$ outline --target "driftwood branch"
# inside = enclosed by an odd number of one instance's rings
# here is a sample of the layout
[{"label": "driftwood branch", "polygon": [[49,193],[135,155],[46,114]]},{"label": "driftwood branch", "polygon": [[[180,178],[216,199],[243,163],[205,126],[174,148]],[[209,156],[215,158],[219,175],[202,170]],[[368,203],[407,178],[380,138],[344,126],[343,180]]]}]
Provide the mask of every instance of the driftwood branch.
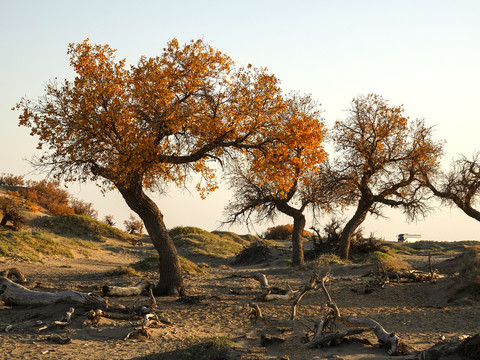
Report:
[{"label": "driftwood branch", "polygon": [[362,333],[368,329],[355,328],[357,329],[348,329],[341,332],[333,332],[322,334],[316,334],[312,340],[305,344],[305,347],[310,348],[315,348],[323,346],[330,346],[333,344],[337,345],[341,343],[346,336],[354,335]]},{"label": "driftwood branch", "polygon": [[315,273],[311,276],[311,277],[309,285],[308,285],[300,292],[298,294],[295,298],[292,305],[291,320],[295,320],[297,312],[297,306],[301,300],[308,291],[315,290],[317,286],[317,285],[320,281],[319,275]]},{"label": "driftwood branch", "polygon": [[85,305],[91,307],[105,309],[107,305],[104,301],[99,298],[86,293],[71,290],[54,293],[43,292],[30,290],[21,285],[15,283],[6,278],[0,278],[0,300],[12,305],[46,305],[58,302],[62,302]]},{"label": "driftwood branch", "polygon": [[295,290],[290,289],[286,291],[276,288],[270,288],[267,277],[262,273],[257,273],[251,277],[259,281],[262,293],[259,299],[261,301],[285,300],[289,300],[293,299],[298,291],[293,291]]},{"label": "driftwood branch", "polygon": [[72,321],[72,317],[74,312],[74,308],[72,307],[71,306],[65,315],[62,321],[54,321],[51,325],[47,325],[43,326],[38,329],[39,332],[48,329],[50,329],[57,326],[65,326],[69,325]]},{"label": "driftwood branch", "polygon": [[154,285],[145,279],[143,279],[138,283],[134,286],[123,287],[117,286],[108,286],[106,285],[102,287],[102,291],[105,296],[116,296],[120,297],[129,296],[136,296],[140,295],[144,291],[152,287]]}]

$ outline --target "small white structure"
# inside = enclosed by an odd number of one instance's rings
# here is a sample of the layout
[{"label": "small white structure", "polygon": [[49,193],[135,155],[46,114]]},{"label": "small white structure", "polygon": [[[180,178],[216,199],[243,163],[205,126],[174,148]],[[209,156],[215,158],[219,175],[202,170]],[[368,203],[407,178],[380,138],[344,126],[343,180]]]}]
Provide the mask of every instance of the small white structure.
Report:
[{"label": "small white structure", "polygon": [[419,234],[398,234],[397,237],[398,242],[412,242],[421,241],[421,235]]}]

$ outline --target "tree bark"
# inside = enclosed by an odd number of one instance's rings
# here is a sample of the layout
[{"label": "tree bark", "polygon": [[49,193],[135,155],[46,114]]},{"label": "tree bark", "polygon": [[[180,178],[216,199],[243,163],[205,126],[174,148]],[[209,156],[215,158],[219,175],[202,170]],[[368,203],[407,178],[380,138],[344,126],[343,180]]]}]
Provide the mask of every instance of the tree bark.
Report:
[{"label": "tree bark", "polygon": [[125,186],[116,185],[128,205],[134,212],[138,214],[143,221],[146,229],[159,255],[159,269],[160,277],[159,281],[153,290],[154,294],[159,296],[164,295],[185,295],[185,289],[180,265],[176,248],[163,221],[163,215],[160,211],[155,203],[144,193],[141,183],[132,182]]},{"label": "tree bark", "polygon": [[302,213],[298,216],[294,217],[294,223],[292,235],[292,261],[294,266],[303,265],[305,261],[304,260],[303,238],[302,237],[304,230],[306,222],[305,217]]},{"label": "tree bark", "polygon": [[360,200],[356,211],[352,218],[348,221],[343,230],[340,239],[339,250],[339,254],[342,259],[348,259],[350,250],[351,238],[356,229],[360,226],[365,219],[371,206],[371,204]]}]

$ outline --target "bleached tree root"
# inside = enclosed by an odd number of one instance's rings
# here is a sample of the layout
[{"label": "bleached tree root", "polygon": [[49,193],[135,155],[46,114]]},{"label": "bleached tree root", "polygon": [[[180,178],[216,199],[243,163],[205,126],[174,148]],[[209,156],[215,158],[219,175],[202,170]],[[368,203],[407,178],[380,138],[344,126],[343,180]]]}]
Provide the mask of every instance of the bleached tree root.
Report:
[{"label": "bleached tree root", "polygon": [[131,296],[136,296],[140,295],[144,291],[153,287],[152,283],[145,279],[143,279],[138,283],[134,286],[125,287],[115,286],[103,286],[102,291],[105,296],[116,296],[120,297]]},{"label": "bleached tree root", "polygon": [[291,289],[287,291],[276,289],[271,288],[268,283],[267,277],[263,273],[257,273],[251,277],[259,281],[262,293],[258,300],[266,302],[277,300],[289,300],[293,299],[298,292]]},{"label": "bleached tree root", "polygon": [[74,308],[72,306],[67,312],[65,315],[63,320],[61,321],[54,321],[50,326],[46,325],[38,329],[39,332],[48,329],[50,329],[57,326],[65,326],[69,325],[72,321],[72,317],[74,312]]},{"label": "bleached tree root", "polygon": [[43,292],[30,290],[21,285],[17,284],[6,278],[0,278],[0,300],[11,305],[46,305],[58,302],[62,302],[85,305],[94,308],[98,308],[105,309],[107,306],[103,300],[99,298],[86,293],[70,290],[54,293]]},{"label": "bleached tree root", "polygon": [[372,330],[375,334],[380,344],[387,349],[389,355],[407,355],[412,353],[416,351],[412,346],[402,340],[394,333],[390,333],[385,330],[378,322],[372,319],[368,318],[361,318],[346,316],[341,316],[336,320],[351,328],[360,327],[367,328],[364,330]]}]

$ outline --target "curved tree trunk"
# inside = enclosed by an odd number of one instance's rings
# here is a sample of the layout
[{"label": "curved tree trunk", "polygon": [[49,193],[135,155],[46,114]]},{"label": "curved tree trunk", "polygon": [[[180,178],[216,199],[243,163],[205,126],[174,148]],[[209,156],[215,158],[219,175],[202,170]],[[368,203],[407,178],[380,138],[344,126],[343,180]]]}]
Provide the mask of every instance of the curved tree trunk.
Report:
[{"label": "curved tree trunk", "polygon": [[367,215],[371,205],[367,203],[360,201],[356,211],[352,218],[348,221],[343,230],[340,239],[339,250],[339,254],[342,259],[348,259],[350,250],[351,238],[355,231],[362,223],[365,219]]},{"label": "curved tree trunk", "polygon": [[293,255],[292,261],[294,266],[300,265],[304,265],[304,258],[303,239],[302,237],[304,230],[306,222],[305,217],[302,213],[298,216],[294,217],[294,223],[292,235],[292,249]]},{"label": "curved tree trunk", "polygon": [[129,207],[140,216],[144,223],[146,229],[159,255],[159,266],[160,280],[153,290],[155,295],[184,295],[185,291],[182,274],[176,249],[174,244],[168,233],[168,231],[164,223],[162,214],[155,203],[144,193],[141,184],[128,184],[128,186],[116,186],[119,190]]}]

